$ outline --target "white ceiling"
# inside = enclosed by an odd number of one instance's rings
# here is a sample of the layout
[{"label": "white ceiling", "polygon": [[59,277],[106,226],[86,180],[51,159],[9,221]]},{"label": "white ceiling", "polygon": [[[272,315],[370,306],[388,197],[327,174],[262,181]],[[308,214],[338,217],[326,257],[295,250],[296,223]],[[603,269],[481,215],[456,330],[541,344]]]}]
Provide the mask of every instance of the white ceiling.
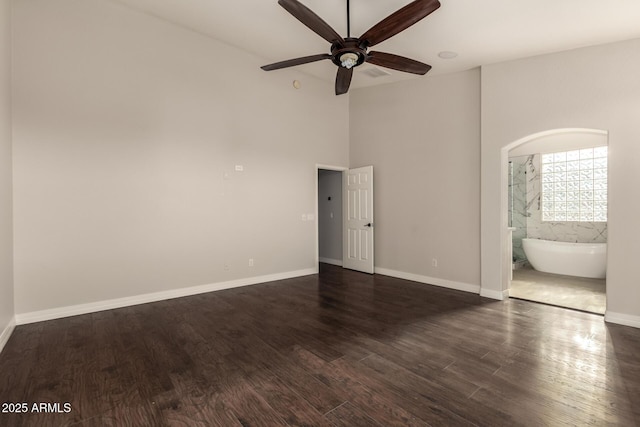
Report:
[{"label": "white ceiling", "polygon": [[[483,65],[530,56],[640,37],[640,0],[473,0],[440,0],[442,6],[429,16],[403,32],[377,46],[373,49],[405,56],[432,65],[431,75],[460,71]],[[329,53],[329,43],[311,31],[278,5],[277,0],[114,0],[120,3],[207,35],[262,57],[265,64],[320,53]],[[351,35],[357,37],[382,19],[410,2],[410,0],[351,0]],[[300,0],[342,35],[346,36],[346,0]],[[351,87],[361,87],[420,77],[387,69],[391,75],[377,78],[370,77],[362,72],[369,64],[357,68]],[[299,70],[329,81],[335,80],[336,67],[329,60],[298,66]],[[438,57],[439,51],[456,51],[458,58],[445,60]]]}]

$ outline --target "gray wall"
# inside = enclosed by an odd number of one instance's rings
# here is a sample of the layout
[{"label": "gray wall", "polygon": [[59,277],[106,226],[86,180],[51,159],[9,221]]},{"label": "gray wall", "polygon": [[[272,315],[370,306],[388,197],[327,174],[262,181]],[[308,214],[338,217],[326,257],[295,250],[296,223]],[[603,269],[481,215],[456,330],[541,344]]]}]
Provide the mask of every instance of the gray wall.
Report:
[{"label": "gray wall", "polygon": [[319,240],[319,256],[321,261],[342,265],[343,254],[342,249],[343,224],[342,219],[342,172],[338,171],[326,170],[321,169],[318,173],[318,218]]},{"label": "gray wall", "polygon": [[[25,313],[241,278],[314,268],[315,222],[301,221],[301,215],[314,212],[315,164],[376,167],[376,264],[380,267],[460,284],[481,285],[484,296],[501,296],[506,288],[509,259],[505,259],[507,151],[514,141],[544,130],[572,127],[601,129],[609,132],[609,190],[608,319],[640,325],[640,293],[634,261],[640,254],[640,228],[632,226],[640,215],[640,199],[632,197],[640,172],[635,163],[640,156],[640,79],[640,39],[497,64],[457,74],[438,76],[352,91],[349,97],[334,97],[331,84],[306,77],[294,69],[265,74],[257,68],[265,61],[197,34],[106,1],[32,0],[15,2],[13,110],[14,260],[16,313]],[[11,177],[8,97],[8,0],[2,3],[0,90],[1,151],[0,216],[2,279],[0,283],[0,326],[7,325],[13,313],[11,282]],[[293,78],[303,81],[301,91],[291,88]],[[244,172],[236,172],[234,165],[244,165]],[[247,259],[254,258],[256,265],[248,268]]]},{"label": "gray wall", "polygon": [[636,193],[640,175],[637,161],[640,157],[640,128],[637,121],[640,114],[640,40],[591,47],[482,67],[482,288],[501,294],[508,284],[504,239],[507,223],[506,213],[507,199],[506,183],[507,169],[507,152],[511,144],[527,136],[552,129],[569,128],[588,128],[609,131],[608,254],[607,285],[607,319],[640,326],[640,288],[637,284],[637,271],[634,260],[640,258],[640,228],[635,225],[640,214],[640,198],[628,196]]},{"label": "gray wall", "polygon": [[11,13],[11,0],[0,0],[0,351],[8,336],[14,316],[13,271],[13,240],[12,209],[13,205],[12,198],[12,159],[11,132],[11,29],[10,21]]},{"label": "gray wall", "polygon": [[[480,161],[480,72],[476,70],[356,90],[351,93],[350,163],[352,167],[373,165],[375,172],[375,217],[376,267],[432,278],[454,285],[479,285],[480,273],[480,195],[479,191]],[[438,267],[431,265],[434,258],[438,260]]]},{"label": "gray wall", "polygon": [[[316,222],[302,220],[302,215],[315,212],[316,163],[348,166],[348,97],[335,97],[332,84],[302,75],[295,69],[266,73],[259,68],[265,60],[179,27],[104,0],[34,0],[14,2],[14,89],[15,273],[16,313],[21,314],[179,289],[289,272],[314,271]],[[294,78],[303,82],[300,91],[291,86]],[[235,165],[243,165],[244,171],[235,171]]]}]

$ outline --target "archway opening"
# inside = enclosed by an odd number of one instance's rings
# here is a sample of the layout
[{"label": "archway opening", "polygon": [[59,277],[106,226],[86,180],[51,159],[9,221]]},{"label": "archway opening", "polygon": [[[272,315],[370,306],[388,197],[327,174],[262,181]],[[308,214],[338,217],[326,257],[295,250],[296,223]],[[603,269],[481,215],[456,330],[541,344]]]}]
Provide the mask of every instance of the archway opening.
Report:
[{"label": "archway opening", "polygon": [[501,221],[503,225],[502,251],[504,258],[502,274],[510,297],[523,299],[601,314],[605,312],[606,300],[607,182],[607,156],[608,132],[595,129],[571,128],[567,129],[555,129],[526,136],[504,147],[501,151]]}]

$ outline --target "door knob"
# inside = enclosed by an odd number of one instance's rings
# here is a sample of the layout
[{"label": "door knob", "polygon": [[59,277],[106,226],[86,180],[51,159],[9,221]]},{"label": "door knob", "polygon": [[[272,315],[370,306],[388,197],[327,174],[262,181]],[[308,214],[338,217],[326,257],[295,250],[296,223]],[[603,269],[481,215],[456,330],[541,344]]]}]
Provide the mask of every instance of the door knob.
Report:
[{"label": "door knob", "polygon": [[367,223],[369,224],[365,224],[365,227],[372,227],[373,224],[371,223]]}]

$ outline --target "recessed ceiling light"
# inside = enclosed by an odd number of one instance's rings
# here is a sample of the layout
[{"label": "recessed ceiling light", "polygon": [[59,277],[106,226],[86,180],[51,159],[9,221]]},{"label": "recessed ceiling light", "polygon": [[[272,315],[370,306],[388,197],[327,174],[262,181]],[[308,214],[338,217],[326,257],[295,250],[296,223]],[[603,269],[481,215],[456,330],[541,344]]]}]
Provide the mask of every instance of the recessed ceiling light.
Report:
[{"label": "recessed ceiling light", "polygon": [[458,56],[459,55],[455,52],[451,51],[442,51],[438,53],[438,56],[443,59],[452,59]]},{"label": "recessed ceiling light", "polygon": [[301,85],[300,81],[296,80],[294,80],[293,83],[293,87],[296,89],[300,89]]}]

